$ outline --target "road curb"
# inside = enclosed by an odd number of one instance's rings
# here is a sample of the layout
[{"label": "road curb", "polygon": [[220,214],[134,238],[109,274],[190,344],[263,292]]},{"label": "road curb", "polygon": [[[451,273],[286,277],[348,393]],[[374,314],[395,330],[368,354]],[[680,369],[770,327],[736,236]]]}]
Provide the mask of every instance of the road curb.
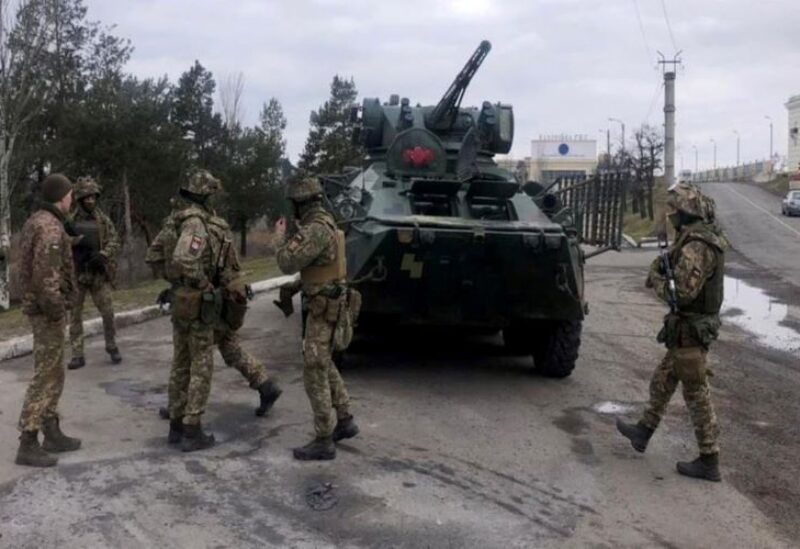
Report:
[{"label": "road curb", "polygon": [[[119,329],[134,325],[165,316],[169,314],[160,309],[159,305],[152,305],[143,308],[122,312],[115,315],[115,327]],[[33,341],[32,334],[15,337],[0,343],[0,362],[31,354],[33,350]],[[251,285],[254,293],[259,294],[276,289],[282,285],[296,280],[298,275],[291,275],[272,278],[256,282]],[[90,336],[102,333],[102,319],[100,317],[83,322],[84,336]]]}]

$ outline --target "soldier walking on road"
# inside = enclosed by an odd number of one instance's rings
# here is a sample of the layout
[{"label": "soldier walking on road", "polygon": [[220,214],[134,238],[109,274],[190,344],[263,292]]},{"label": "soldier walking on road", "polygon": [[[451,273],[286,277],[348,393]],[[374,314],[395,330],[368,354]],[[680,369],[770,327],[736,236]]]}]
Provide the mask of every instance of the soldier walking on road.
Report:
[{"label": "soldier walking on road", "polygon": [[[22,289],[22,307],[31,324],[33,333],[34,375],[28,387],[19,421],[20,445],[16,458],[16,464],[40,467],[55,466],[58,460],[47,452],[63,452],[77,450],[81,444],[81,440],[65,436],[60,429],[57,406],[63,390],[65,374],[63,361],[65,321],[75,287],[75,278],[70,238],[65,231],[64,224],[72,202],[72,185],[64,175],[51,174],[42,183],[42,206],[24,224],[20,246],[20,278]],[[41,446],[37,440],[40,429],[45,437]]]},{"label": "soldier walking on road", "polygon": [[[711,400],[708,377],[712,375],[706,364],[707,353],[712,342],[717,338],[721,323],[719,313],[723,299],[724,255],[728,242],[714,223],[714,202],[703,195],[696,186],[680,183],[668,189],[667,216],[677,232],[675,241],[667,253],[674,272],[674,311],[666,316],[657,340],[667,346],[667,354],[655,371],[650,383],[650,399],[642,417],[636,425],[617,420],[618,431],[629,439],[635,450],[644,452],[650,439],[660,422],[680,381],[683,388],[683,395],[693,423],[700,454],[693,462],[677,462],[677,472],[686,476],[713,481],[721,481],[718,463],[719,450],[718,441],[719,427]],[[652,264],[646,283],[662,301],[669,302],[672,291],[661,261],[658,257]]]},{"label": "soldier walking on road", "polygon": [[80,177],[75,183],[74,198],[77,203],[71,221],[74,231],[81,237],[74,249],[74,254],[78,285],[75,305],[72,310],[69,334],[72,354],[68,369],[77,369],[85,366],[83,324],[83,308],[86,296],[90,295],[102,318],[106,351],[110,356],[112,363],[117,364],[123,360],[116,343],[112,294],[112,286],[116,270],[116,256],[120,247],[119,237],[112,221],[96,204],[101,191],[99,185],[90,177]]},{"label": "soldier walking on road", "polygon": [[[308,308],[303,345],[304,365],[304,384],[314,415],[315,438],[305,446],[293,450],[294,458],[301,460],[327,460],[336,458],[334,442],[353,437],[359,432],[350,412],[350,401],[342,378],[332,359],[332,340],[342,301],[347,298],[344,235],[337,227],[334,219],[322,206],[322,187],[316,178],[297,178],[288,183],[287,196],[294,206],[295,216],[299,223],[298,231],[278,248],[277,257],[279,267],[286,275],[300,271],[303,297]],[[284,239],[285,225],[277,225],[279,239]],[[333,413],[335,409],[337,421],[334,426]]]},{"label": "soldier walking on road", "polygon": [[[214,340],[227,366],[232,367],[241,373],[248,382],[251,388],[258,392],[260,402],[254,413],[260,417],[266,415],[282,392],[277,383],[271,380],[265,366],[242,347],[238,330],[242,325],[246,308],[247,290],[241,278],[237,278],[228,285],[225,313],[214,328]],[[146,262],[152,266],[155,274],[165,279],[175,288],[180,281],[171,260],[177,243],[181,214],[190,204],[178,197],[173,200],[173,211],[165,220],[161,230],[156,236],[147,251]],[[238,265],[239,261],[235,248],[230,246],[231,263]],[[169,408],[162,408],[158,411],[162,418],[169,419]],[[231,314],[238,310],[240,315]]]}]

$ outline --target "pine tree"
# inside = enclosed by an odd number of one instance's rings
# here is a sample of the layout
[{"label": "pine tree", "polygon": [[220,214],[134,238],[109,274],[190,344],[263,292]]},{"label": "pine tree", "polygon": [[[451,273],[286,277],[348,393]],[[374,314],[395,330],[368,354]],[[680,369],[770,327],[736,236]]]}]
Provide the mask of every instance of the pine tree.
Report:
[{"label": "pine tree", "polygon": [[317,110],[310,114],[310,131],[298,167],[303,171],[314,173],[339,173],[347,166],[360,166],[364,156],[363,148],[352,141],[354,125],[350,119],[350,109],[357,97],[357,91],[353,78],[347,79],[335,75],[330,88],[330,98]]}]

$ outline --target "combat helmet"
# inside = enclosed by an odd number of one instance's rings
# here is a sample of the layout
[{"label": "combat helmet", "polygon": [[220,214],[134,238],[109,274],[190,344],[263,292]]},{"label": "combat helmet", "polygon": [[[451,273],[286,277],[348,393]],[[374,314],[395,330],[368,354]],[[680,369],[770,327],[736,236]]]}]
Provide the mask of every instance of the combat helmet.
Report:
[{"label": "combat helmet", "polygon": [[74,187],[74,198],[78,201],[90,196],[99,196],[101,193],[101,189],[98,183],[90,176],[78,177]]},{"label": "combat helmet", "polygon": [[202,169],[190,170],[183,179],[179,189],[199,196],[208,196],[217,193],[221,188],[221,181],[213,176],[209,171]]},{"label": "combat helmet", "polygon": [[296,202],[304,202],[323,194],[323,189],[318,179],[314,177],[299,177],[289,181],[286,190],[286,197],[290,200]]},{"label": "combat helmet", "polygon": [[701,219],[706,223],[710,223],[714,221],[714,217],[715,204],[713,200],[702,193],[698,187],[688,183],[680,182],[673,185],[668,189],[667,208],[667,214],[672,212],[679,211],[693,217]]}]

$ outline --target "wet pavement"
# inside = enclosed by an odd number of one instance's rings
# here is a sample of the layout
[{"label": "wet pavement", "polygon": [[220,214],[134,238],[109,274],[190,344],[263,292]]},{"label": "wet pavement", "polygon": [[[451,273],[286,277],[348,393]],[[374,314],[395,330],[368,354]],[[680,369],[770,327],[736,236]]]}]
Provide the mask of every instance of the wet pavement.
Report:
[{"label": "wet pavement", "polygon": [[[641,282],[655,252],[639,250],[592,259],[587,276],[591,313],[586,322],[580,360],[572,378],[549,380],[533,374],[529,357],[507,356],[498,335],[456,340],[436,336],[434,349],[423,349],[424,339],[362,341],[348,358],[345,373],[361,435],[340,445],[335,462],[303,464],[292,459],[290,449],[311,437],[311,415],[302,387],[298,318],[284,319],[267,294],[255,301],[242,334],[247,347],[267,362],[285,390],[268,418],[255,418],[256,396],[235,371],[225,368],[217,354],[212,394],[206,421],[219,443],[211,450],[186,455],[165,444],[167,424],[157,418],[157,407],[163,404],[171,350],[168,321],[163,319],[120,331],[125,360],[119,367],[108,364],[100,339],[89,340],[86,368],[68,372],[63,404],[64,430],[85,440],[82,450],[63,457],[57,469],[37,471],[12,465],[16,444],[15,422],[30,370],[30,357],[0,364],[0,437],[10,443],[0,445],[0,546],[63,547],[583,547],[785,547],[799,534],[797,440],[787,419],[798,417],[797,405],[774,402],[800,390],[796,372],[787,353],[752,344],[754,336],[730,324],[711,356],[715,396],[723,429],[723,484],[687,480],[675,474],[675,461],[693,457],[696,451],[685,408],[678,394],[646,455],[637,454],[614,430],[616,415],[634,416],[642,409],[650,373],[664,352],[654,339],[665,309],[646,292]],[[734,275],[750,284],[743,259]]]}]

